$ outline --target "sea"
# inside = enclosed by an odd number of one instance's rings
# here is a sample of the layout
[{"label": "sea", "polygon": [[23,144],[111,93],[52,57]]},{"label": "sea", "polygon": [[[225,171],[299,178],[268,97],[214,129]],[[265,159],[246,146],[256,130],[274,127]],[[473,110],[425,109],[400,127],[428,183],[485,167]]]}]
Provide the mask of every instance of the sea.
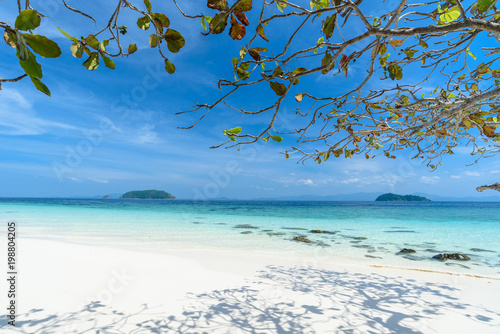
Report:
[{"label": "sea", "polygon": [[[148,251],[159,251],[188,248],[201,249],[213,248],[230,251],[261,252],[286,256],[301,256],[316,261],[350,261],[363,264],[500,277],[500,202],[352,202],[302,201],[213,201],[199,202],[184,200],[81,199],[19,198],[0,198],[0,238],[7,240],[7,222],[15,222],[17,235],[22,245],[33,238],[52,239],[66,242],[117,247],[134,247]],[[459,253],[469,256],[469,261],[437,260],[432,257],[444,253]],[[404,248],[416,251],[411,253],[399,253]],[[313,234],[313,230],[325,232]]]}]

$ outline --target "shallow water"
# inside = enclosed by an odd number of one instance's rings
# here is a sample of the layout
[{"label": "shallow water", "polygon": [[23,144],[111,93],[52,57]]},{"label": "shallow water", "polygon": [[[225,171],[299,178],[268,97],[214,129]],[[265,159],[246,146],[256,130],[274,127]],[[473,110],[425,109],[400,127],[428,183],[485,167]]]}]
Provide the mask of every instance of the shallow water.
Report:
[{"label": "shallow water", "polygon": [[[206,202],[150,200],[30,199],[5,199],[0,199],[0,218],[5,224],[0,233],[4,238],[7,221],[16,221],[20,236],[62,238],[85,243],[132,243],[148,248],[175,247],[178,243],[187,244],[197,247],[237,248],[251,251],[290,252],[313,255],[318,261],[333,261],[340,257],[375,264],[498,276],[500,272],[500,203],[428,202],[275,202],[253,201],[220,201]],[[449,253],[459,252],[470,256],[470,261],[433,261],[432,256],[444,252]],[[403,248],[411,248],[417,252],[409,254],[396,254]],[[294,241],[293,237],[306,237],[311,243]],[[330,231],[331,233],[310,233],[312,229]],[[235,228],[239,225],[249,225],[245,227]]]}]

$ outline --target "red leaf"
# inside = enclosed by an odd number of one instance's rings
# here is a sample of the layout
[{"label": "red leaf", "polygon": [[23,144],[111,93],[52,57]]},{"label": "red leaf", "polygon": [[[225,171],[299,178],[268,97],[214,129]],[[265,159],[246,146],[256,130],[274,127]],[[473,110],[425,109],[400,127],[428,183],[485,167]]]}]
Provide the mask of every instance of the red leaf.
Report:
[{"label": "red leaf", "polygon": [[239,10],[235,10],[234,13],[237,18],[246,26],[250,25],[247,17],[243,12]]},{"label": "red leaf", "polygon": [[246,29],[245,26],[237,22],[234,16],[232,14],[230,23],[231,25],[229,32],[230,36],[235,40],[240,40],[244,37],[246,33]]},{"label": "red leaf", "polygon": [[252,50],[248,50],[248,52],[253,59],[257,61],[260,61],[261,60],[261,56],[259,52],[257,51]]}]

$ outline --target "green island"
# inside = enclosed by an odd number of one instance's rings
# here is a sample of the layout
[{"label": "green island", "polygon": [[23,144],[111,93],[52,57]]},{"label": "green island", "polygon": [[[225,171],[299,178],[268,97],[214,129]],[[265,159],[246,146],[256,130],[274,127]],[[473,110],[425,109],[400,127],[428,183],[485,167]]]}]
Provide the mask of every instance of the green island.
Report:
[{"label": "green island", "polygon": [[163,191],[155,190],[145,190],[141,191],[131,191],[126,193],[119,197],[122,199],[176,199],[176,197],[167,192]]},{"label": "green island", "polygon": [[431,200],[425,197],[418,196],[414,195],[401,195],[390,193],[386,193],[377,197],[375,201],[431,201]]}]

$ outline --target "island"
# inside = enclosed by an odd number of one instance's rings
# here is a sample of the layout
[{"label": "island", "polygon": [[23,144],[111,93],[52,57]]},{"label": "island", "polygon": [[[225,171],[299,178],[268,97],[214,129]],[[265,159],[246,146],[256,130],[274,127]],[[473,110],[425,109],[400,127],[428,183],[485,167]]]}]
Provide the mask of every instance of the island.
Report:
[{"label": "island", "polygon": [[176,197],[167,192],[163,191],[155,190],[145,190],[141,191],[131,191],[126,193],[119,197],[122,199],[176,199]]},{"label": "island", "polygon": [[431,200],[425,197],[418,196],[412,195],[400,195],[391,193],[387,193],[381,195],[377,197],[375,201],[431,201]]},{"label": "island", "polygon": [[105,199],[109,199],[110,198],[109,195],[106,195],[101,198]]}]

